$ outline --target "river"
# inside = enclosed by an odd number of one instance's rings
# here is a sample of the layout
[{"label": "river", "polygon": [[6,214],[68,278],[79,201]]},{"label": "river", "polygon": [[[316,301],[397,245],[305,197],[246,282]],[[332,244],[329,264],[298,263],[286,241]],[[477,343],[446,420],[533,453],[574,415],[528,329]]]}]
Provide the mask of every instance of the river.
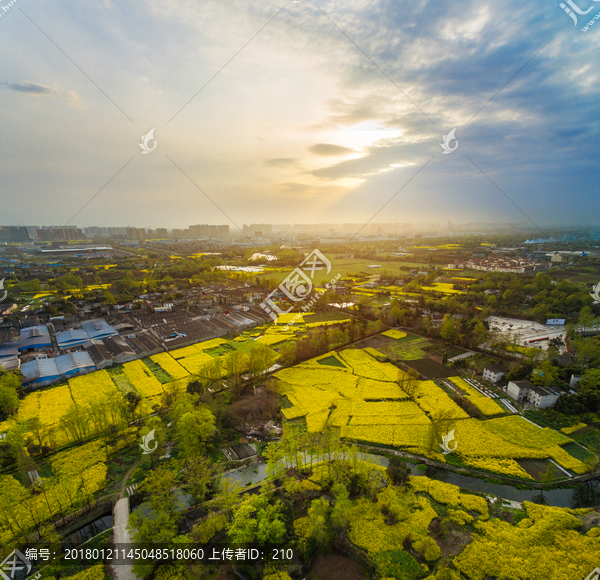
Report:
[{"label": "river", "polygon": [[[534,497],[540,495],[540,490],[521,490],[509,485],[503,484],[490,483],[478,478],[459,474],[446,470],[434,468],[429,468],[428,474],[435,479],[456,485],[466,490],[485,493],[506,499],[520,502],[529,501]],[[596,489],[596,493],[589,492],[586,486],[580,486],[576,488],[558,489],[543,492],[548,505],[572,508],[600,505],[600,489]],[[266,464],[262,463],[241,468],[222,476],[243,486],[258,484],[266,478]],[[357,456],[361,459],[387,467],[388,459],[381,455],[360,452]],[[409,463],[411,475],[422,476],[426,473],[419,469],[417,464]]]},{"label": "river", "polygon": [[[536,496],[540,496],[540,490],[526,490],[518,489],[510,485],[491,483],[479,478],[458,474],[451,471],[430,467],[427,471],[428,476],[438,480],[456,485],[463,489],[495,496],[505,499],[519,502],[530,501]],[[558,489],[543,492],[547,505],[569,508],[591,507],[600,505],[600,487],[593,488],[589,485],[581,484],[576,488]],[[222,477],[236,483],[243,487],[250,487],[260,483],[268,477],[266,462],[243,467],[225,474]],[[358,452],[359,459],[387,467],[388,459],[382,455]],[[180,511],[192,506],[191,497],[179,490],[174,491],[180,503]],[[425,476],[425,471],[419,468],[418,464],[408,463],[413,476]],[[142,503],[135,509],[147,514],[151,513],[151,509],[148,503]]]}]

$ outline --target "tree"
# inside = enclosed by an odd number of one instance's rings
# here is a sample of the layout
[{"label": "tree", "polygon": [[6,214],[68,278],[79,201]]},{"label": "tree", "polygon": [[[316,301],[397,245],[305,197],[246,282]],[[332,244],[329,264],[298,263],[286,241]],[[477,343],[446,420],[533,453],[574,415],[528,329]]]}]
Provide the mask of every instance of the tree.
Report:
[{"label": "tree", "polygon": [[140,430],[139,435],[144,439],[150,432],[154,431],[153,437],[155,442],[149,441],[149,447],[152,448],[156,445],[156,451],[142,455],[143,461],[149,461],[153,467],[158,462],[161,455],[166,449],[167,437],[167,432],[166,427],[162,419],[158,416],[155,416],[148,419],[144,427]]},{"label": "tree", "polygon": [[312,500],[308,513],[308,538],[314,541],[318,546],[322,545],[328,536],[329,529],[328,514],[329,516],[330,507],[328,502],[322,498]]},{"label": "tree", "polygon": [[396,456],[392,456],[389,460],[387,469],[387,473],[393,485],[400,486],[405,485],[408,480],[408,476],[410,475],[410,469],[406,463]]},{"label": "tree", "polygon": [[190,492],[196,503],[204,501],[208,493],[211,482],[213,480],[214,474],[210,460],[208,458],[200,456],[195,456],[187,458],[184,464],[186,487]]},{"label": "tree", "polygon": [[34,416],[26,422],[27,427],[28,431],[32,434],[37,444],[41,449],[44,445],[48,432],[48,427],[41,422],[38,416]]},{"label": "tree", "polygon": [[338,529],[345,528],[349,523],[352,504],[349,498],[349,493],[345,485],[338,483],[333,486],[332,490],[336,499],[335,504],[331,513],[331,523],[334,529]]},{"label": "tree", "polygon": [[[178,534],[177,520],[165,512],[160,512],[156,513],[151,516],[140,511],[136,511],[130,514],[127,527],[135,544],[173,544]],[[133,565],[132,569],[135,575],[139,578],[148,578],[152,571],[153,565],[148,563],[144,560],[137,560]]]},{"label": "tree", "polygon": [[554,479],[553,467],[552,463],[548,460],[548,466],[545,472],[541,474],[540,479],[542,483],[542,487],[540,491],[540,503],[546,504],[546,500],[544,496],[544,491],[547,490],[548,486]]},{"label": "tree", "polygon": [[246,370],[248,363],[248,357],[240,351],[236,351],[227,355],[224,360],[224,364],[228,379],[228,383],[233,396],[237,399],[242,393],[242,373]]},{"label": "tree", "polygon": [[180,501],[174,493],[178,483],[177,477],[174,471],[170,470],[164,463],[150,472],[146,478],[140,486],[140,490],[148,495],[150,504],[155,514],[166,514],[171,518],[175,520],[176,511],[181,507]]},{"label": "tree", "polygon": [[265,345],[260,343],[259,343],[249,351],[249,356],[250,360],[249,369],[250,378],[253,385],[257,385],[256,384],[271,365],[276,358],[274,351]]},{"label": "tree", "polygon": [[242,489],[237,481],[233,481],[228,478],[222,478],[219,483],[219,491],[215,499],[215,503],[222,511],[228,522],[232,522],[234,507],[239,500],[239,495]]},{"label": "tree", "polygon": [[293,365],[296,361],[296,341],[292,340],[284,342],[278,353],[281,355],[281,360],[282,364],[286,366]]},{"label": "tree", "polygon": [[195,409],[194,402],[194,397],[187,393],[185,393],[175,399],[172,405],[170,414],[171,420],[177,422],[181,417],[187,413],[191,412]]},{"label": "tree", "polygon": [[228,535],[232,543],[246,544],[253,543],[265,544],[269,543],[274,544],[282,542],[285,536],[286,528],[281,512],[281,502],[277,501],[271,504],[266,496],[258,495],[246,498],[235,510],[231,523],[228,527]]},{"label": "tree", "polygon": [[453,414],[451,410],[439,410],[439,411],[432,413],[430,419],[431,423],[429,429],[428,447],[430,451],[439,451],[438,443],[442,440],[443,436],[447,435],[450,430],[451,423],[453,422]]},{"label": "tree", "polygon": [[113,305],[116,304],[116,300],[112,293],[107,290],[107,291],[104,292],[104,302],[109,305]]},{"label": "tree", "polygon": [[579,383],[579,392],[585,393],[586,392],[596,391],[600,391],[600,369],[592,369],[587,371],[586,371]]},{"label": "tree", "polygon": [[10,531],[15,537],[26,537],[27,529],[23,527],[25,524],[22,514],[22,507],[26,500],[28,495],[26,488],[13,477],[9,475],[0,476],[0,484],[2,491],[0,494],[0,523],[2,527]]},{"label": "tree", "polygon": [[190,394],[194,395],[198,395],[204,392],[204,384],[198,378],[194,378],[187,384],[186,391]]},{"label": "tree", "polygon": [[504,293],[502,297],[502,300],[506,302],[512,302],[514,299],[514,294],[513,290],[509,289],[507,289]]},{"label": "tree", "polygon": [[558,380],[560,369],[552,365],[550,361],[546,360],[539,365],[533,372],[531,377],[531,381],[538,386],[544,386],[546,387],[555,386]]},{"label": "tree", "polygon": [[87,438],[89,434],[89,427],[90,417],[85,408],[79,405],[73,404],[60,419],[59,424],[63,431],[69,439],[80,442]]},{"label": "tree", "polygon": [[7,416],[13,415],[17,411],[19,404],[19,390],[21,386],[21,382],[20,373],[6,372],[0,373],[0,414]]},{"label": "tree", "polygon": [[176,433],[175,437],[185,456],[189,458],[203,453],[206,448],[206,443],[215,431],[215,417],[207,406],[202,406],[194,411],[189,411],[181,416],[177,422],[175,429]]},{"label": "tree", "polygon": [[135,413],[141,402],[142,398],[138,393],[131,391],[126,393],[124,398],[127,412],[131,422],[135,420]]},{"label": "tree", "polygon": [[399,383],[400,387],[404,390],[409,397],[413,397],[419,385],[419,375],[416,370],[411,368],[407,373],[403,373],[402,378]]}]

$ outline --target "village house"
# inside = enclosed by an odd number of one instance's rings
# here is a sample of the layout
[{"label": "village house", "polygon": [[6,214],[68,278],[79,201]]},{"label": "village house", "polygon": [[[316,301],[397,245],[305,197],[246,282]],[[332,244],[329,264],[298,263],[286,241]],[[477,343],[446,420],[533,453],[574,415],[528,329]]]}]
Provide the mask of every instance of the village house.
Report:
[{"label": "village house", "polygon": [[506,374],[507,370],[505,367],[499,364],[492,364],[485,368],[483,372],[483,379],[495,383],[499,382],[504,375]]},{"label": "village house", "polygon": [[560,396],[559,392],[547,387],[536,386],[528,380],[510,381],[507,388],[507,394],[516,401],[523,402],[528,402],[539,408],[545,408],[554,407]]}]

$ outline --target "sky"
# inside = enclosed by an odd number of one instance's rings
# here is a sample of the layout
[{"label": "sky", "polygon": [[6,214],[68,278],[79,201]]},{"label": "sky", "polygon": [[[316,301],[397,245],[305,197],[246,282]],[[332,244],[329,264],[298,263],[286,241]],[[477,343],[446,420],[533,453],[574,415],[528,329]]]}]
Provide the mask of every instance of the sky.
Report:
[{"label": "sky", "polygon": [[[571,17],[559,6],[560,0],[538,1],[444,0],[412,2],[401,0],[256,1],[252,0],[82,0],[78,1],[0,0],[0,198],[3,225],[88,225],[180,228],[199,223],[241,225],[255,223],[408,223],[527,222],[541,229],[553,225],[600,225],[599,156],[600,21],[582,30],[600,9],[599,0],[571,0]],[[139,144],[152,128],[154,137],[145,154]],[[447,139],[447,154],[441,144],[453,129],[455,140]]]}]

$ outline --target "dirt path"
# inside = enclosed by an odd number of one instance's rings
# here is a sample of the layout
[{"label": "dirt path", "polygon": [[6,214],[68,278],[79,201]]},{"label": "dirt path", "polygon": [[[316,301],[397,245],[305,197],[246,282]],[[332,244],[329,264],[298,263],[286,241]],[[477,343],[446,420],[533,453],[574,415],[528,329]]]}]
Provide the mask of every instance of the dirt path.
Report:
[{"label": "dirt path", "polygon": [[[115,503],[114,514],[113,541],[115,545],[124,548],[132,542],[127,527],[129,515],[129,502],[128,498],[122,498]],[[116,564],[112,566],[113,574],[113,578],[120,580],[138,580],[136,575],[133,573],[131,564]]]},{"label": "dirt path", "polygon": [[140,458],[130,469],[124,477],[122,481],[121,488],[119,495],[119,500],[123,499],[125,496],[125,491],[127,484],[128,479],[133,471],[138,467],[142,460],[142,458]]}]

